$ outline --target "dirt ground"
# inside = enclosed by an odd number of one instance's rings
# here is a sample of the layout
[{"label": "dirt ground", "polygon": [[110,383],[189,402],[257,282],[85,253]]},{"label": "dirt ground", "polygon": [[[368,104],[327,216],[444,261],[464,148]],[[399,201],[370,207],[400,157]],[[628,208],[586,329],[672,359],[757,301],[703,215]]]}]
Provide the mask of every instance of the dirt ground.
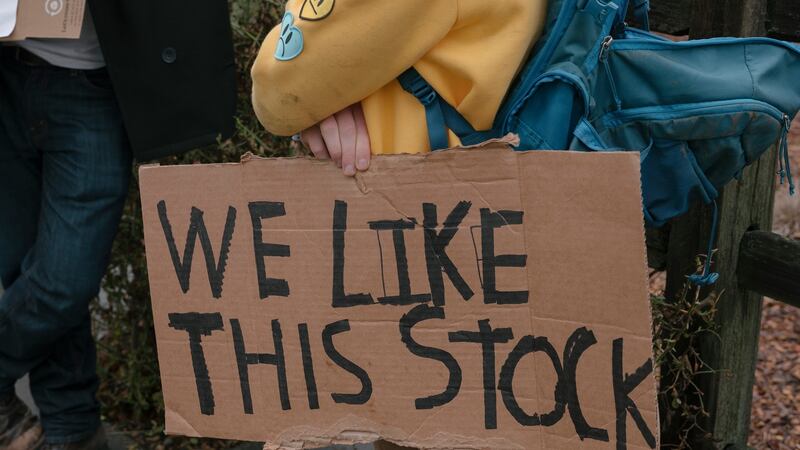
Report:
[{"label": "dirt ground", "polygon": [[[800,309],[785,305],[768,299],[764,306],[759,356],[754,391],[750,445],[756,449],[783,450],[793,450],[800,449]],[[774,231],[800,240],[800,196],[788,197],[786,186],[782,186],[777,193],[776,200]],[[800,120],[796,120],[792,128],[790,146],[795,174],[800,170]]]}]

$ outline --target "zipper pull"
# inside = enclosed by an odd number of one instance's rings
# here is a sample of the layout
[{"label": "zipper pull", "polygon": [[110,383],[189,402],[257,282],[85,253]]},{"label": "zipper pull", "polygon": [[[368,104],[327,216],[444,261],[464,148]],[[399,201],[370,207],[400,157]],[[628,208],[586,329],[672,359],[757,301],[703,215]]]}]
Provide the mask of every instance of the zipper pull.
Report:
[{"label": "zipper pull", "polygon": [[781,138],[779,151],[780,173],[780,181],[783,185],[784,180],[788,180],[790,195],[795,195],[795,186],[791,170],[791,163],[788,146],[789,133],[791,126],[791,118],[785,113],[783,118],[784,122],[784,125]]},{"label": "zipper pull", "polygon": [[713,202],[713,208],[712,225],[709,238],[706,257],[702,273],[689,276],[688,281],[695,286],[706,287],[716,284],[720,276],[718,273],[711,271],[711,267],[714,250],[714,245],[717,239],[719,219],[718,212],[718,205],[716,199]]},{"label": "zipper pull", "polygon": [[607,61],[608,52],[614,40],[613,36],[608,36],[604,38],[599,54],[599,61],[603,62]]},{"label": "zipper pull", "polygon": [[603,41],[599,54],[599,61],[604,65],[605,70],[615,103],[616,109],[618,111],[622,109],[622,102],[619,96],[616,84],[610,66],[608,59],[608,53],[614,40],[613,36],[607,36]]}]

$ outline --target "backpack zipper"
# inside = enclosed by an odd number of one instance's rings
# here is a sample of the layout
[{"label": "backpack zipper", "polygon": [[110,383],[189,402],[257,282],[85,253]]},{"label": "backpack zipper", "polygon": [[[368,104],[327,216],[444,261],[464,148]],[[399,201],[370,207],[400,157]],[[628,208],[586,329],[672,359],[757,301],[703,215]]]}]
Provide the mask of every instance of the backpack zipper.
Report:
[{"label": "backpack zipper", "polygon": [[689,115],[719,114],[739,112],[744,106],[747,110],[765,113],[779,122],[783,121],[785,128],[785,113],[772,105],[758,100],[737,100],[709,101],[685,104],[652,106],[639,107],[622,111],[606,113],[597,120],[601,125],[608,128],[613,127],[636,120],[665,120],[685,117]]},{"label": "backpack zipper", "polygon": [[607,54],[614,40],[615,39],[611,36],[606,36],[603,41],[600,52],[599,56],[599,60],[602,61],[607,60]]},{"label": "backpack zipper", "polygon": [[800,46],[796,44],[786,42],[770,38],[762,37],[738,38],[722,37],[684,41],[676,42],[676,41],[657,39],[650,39],[642,37],[638,38],[621,39],[615,51],[642,50],[672,50],[689,47],[715,46],[722,45],[769,45],[782,47],[800,54]]},{"label": "backpack zipper", "polygon": [[614,78],[610,68],[610,64],[608,60],[608,53],[615,39],[611,36],[607,36],[603,41],[598,57],[605,69],[616,107],[617,112],[622,109],[622,102],[618,94],[618,92]]}]

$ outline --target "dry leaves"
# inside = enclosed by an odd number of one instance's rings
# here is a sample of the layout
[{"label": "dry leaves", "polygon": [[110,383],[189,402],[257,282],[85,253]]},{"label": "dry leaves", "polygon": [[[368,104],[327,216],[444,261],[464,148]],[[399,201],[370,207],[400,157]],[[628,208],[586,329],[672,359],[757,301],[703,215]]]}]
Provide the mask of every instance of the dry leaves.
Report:
[{"label": "dry leaves", "polygon": [[[784,450],[793,450],[800,449],[800,309],[767,299],[764,306],[760,344],[752,411],[750,445],[757,449]],[[774,230],[779,233],[800,239],[800,198],[787,196],[787,187],[783,186],[777,191]],[[792,128],[790,151],[794,172],[799,174],[800,166],[800,120],[796,120]]]},{"label": "dry leaves", "polygon": [[759,355],[753,403],[750,445],[758,449],[774,449],[787,450],[800,449],[800,309],[785,305],[768,299],[765,304]]}]

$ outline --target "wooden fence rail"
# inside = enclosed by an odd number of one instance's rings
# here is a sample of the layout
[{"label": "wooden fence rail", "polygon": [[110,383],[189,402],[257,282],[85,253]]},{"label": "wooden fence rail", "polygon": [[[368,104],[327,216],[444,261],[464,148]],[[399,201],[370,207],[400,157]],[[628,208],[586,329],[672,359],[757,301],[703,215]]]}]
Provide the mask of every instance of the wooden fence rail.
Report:
[{"label": "wooden fence rail", "polygon": [[747,289],[800,308],[800,241],[791,240],[770,232],[758,231],[745,233],[740,245],[737,273],[739,284]]}]

